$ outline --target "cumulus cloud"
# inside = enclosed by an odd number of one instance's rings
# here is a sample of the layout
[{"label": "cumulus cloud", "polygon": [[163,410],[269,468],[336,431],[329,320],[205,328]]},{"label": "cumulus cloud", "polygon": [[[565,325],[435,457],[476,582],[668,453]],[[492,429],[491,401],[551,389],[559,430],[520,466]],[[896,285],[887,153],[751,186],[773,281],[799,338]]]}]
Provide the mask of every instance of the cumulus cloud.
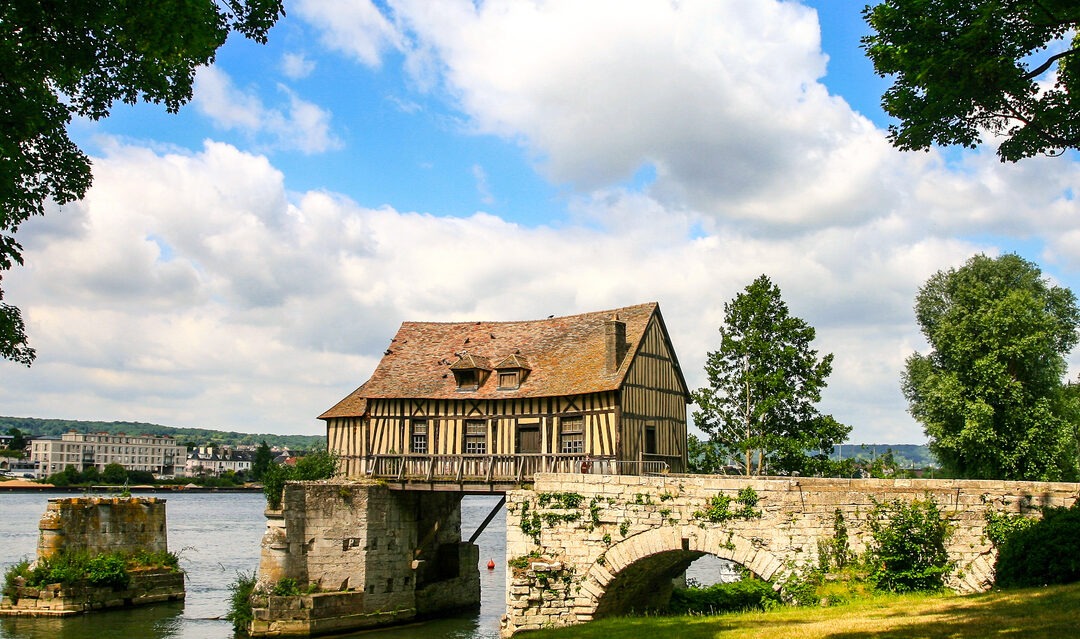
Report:
[{"label": "cumulus cloud", "polygon": [[281,65],[282,71],[286,77],[295,80],[307,77],[313,72],[316,66],[315,61],[310,59],[302,53],[286,53],[282,56]]},{"label": "cumulus cloud", "polygon": [[[748,0],[737,2],[512,2],[508,1],[431,3],[403,0],[392,5],[400,28],[410,35],[408,53],[417,68],[439,71],[441,84],[471,121],[475,131],[522,141],[552,181],[571,184],[584,191],[627,180],[644,165],[656,167],[651,193],[670,207],[687,206],[726,219],[741,219],[784,226],[828,224],[838,219],[864,219],[878,200],[889,149],[882,133],[820,85],[826,66],[815,12],[797,3]],[[776,201],[776,193],[787,194],[787,200]]]},{"label": "cumulus cloud", "polygon": [[[702,385],[704,355],[716,347],[724,303],[761,273],[768,273],[781,287],[793,311],[819,328],[821,350],[837,353],[833,385],[843,390],[826,399],[839,420],[867,409],[884,416],[874,427],[918,439],[903,412],[896,381],[908,345],[918,338],[905,309],[931,265],[958,262],[977,248],[968,243],[927,240],[905,228],[902,221],[876,221],[851,234],[835,228],[779,240],[749,236],[731,227],[695,237],[695,217],[659,214],[663,204],[641,193],[617,191],[577,203],[582,225],[529,228],[483,213],[454,218],[363,206],[341,195],[318,191],[287,195],[281,174],[263,157],[209,141],[196,153],[160,153],[119,144],[95,161],[96,181],[88,197],[62,217],[76,229],[28,246],[28,267],[10,275],[9,292],[23,307],[41,359],[30,371],[0,370],[0,401],[13,410],[32,401],[54,401],[81,416],[148,419],[176,423],[315,432],[312,418],[365,379],[401,320],[527,319],[606,308],[652,300],[660,302],[691,386]],[[866,312],[879,316],[870,329],[852,319]],[[36,218],[27,224],[27,236],[37,237]],[[602,209],[610,226],[596,227]],[[42,392],[24,394],[35,383]]]},{"label": "cumulus cloud", "polygon": [[238,89],[227,74],[216,67],[208,67],[200,70],[196,78],[194,104],[199,111],[211,118],[217,127],[227,130],[236,130],[256,140],[267,139],[271,141],[265,146],[283,150],[296,150],[306,154],[314,154],[341,148],[342,143],[331,131],[331,114],[317,105],[302,99],[284,85],[278,85],[279,92],[285,96],[287,104],[282,108],[268,108],[255,92]]},{"label": "cumulus cloud", "polygon": [[293,9],[298,17],[319,28],[324,45],[333,50],[339,51],[370,67],[379,67],[383,54],[386,49],[398,49],[403,46],[401,34],[370,0],[299,0]]}]

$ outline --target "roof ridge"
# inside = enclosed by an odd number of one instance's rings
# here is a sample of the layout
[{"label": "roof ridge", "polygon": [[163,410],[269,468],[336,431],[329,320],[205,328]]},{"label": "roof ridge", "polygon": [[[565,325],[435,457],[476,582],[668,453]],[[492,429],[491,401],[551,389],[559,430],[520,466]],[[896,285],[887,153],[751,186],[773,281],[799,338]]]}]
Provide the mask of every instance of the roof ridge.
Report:
[{"label": "roof ridge", "polygon": [[409,320],[403,321],[401,325],[470,325],[518,324],[539,323],[556,320],[571,319],[588,316],[610,314],[630,309],[636,309],[651,306],[658,306],[658,302],[653,301],[610,309],[578,313],[569,315],[553,315],[545,318],[537,319],[511,320],[470,320],[448,321],[425,321]]}]

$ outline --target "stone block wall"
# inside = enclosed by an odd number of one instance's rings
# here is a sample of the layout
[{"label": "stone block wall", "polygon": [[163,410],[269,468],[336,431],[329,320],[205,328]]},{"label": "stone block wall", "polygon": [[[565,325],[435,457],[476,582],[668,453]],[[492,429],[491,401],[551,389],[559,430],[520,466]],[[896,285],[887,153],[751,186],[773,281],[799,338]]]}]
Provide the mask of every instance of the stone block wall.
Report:
[{"label": "stone block wall", "polygon": [[291,482],[285,485],[281,511],[268,511],[258,574],[259,589],[266,592],[284,578],[294,579],[301,589],[318,591],[298,598],[258,597],[255,608],[256,619],[251,629],[252,635],[310,634],[393,623],[446,610],[479,605],[478,548],[460,541],[460,493],[396,491],[374,482],[331,480],[315,482]]},{"label": "stone block wall", "polygon": [[[862,553],[870,536],[866,518],[877,502],[932,497],[955,527],[948,551],[958,564],[949,586],[960,592],[985,591],[993,582],[994,551],[983,534],[986,510],[1035,513],[1034,505],[1070,506],[1078,497],[1079,484],[956,480],[855,480],[808,478],[751,478],[685,475],[650,477],[541,474],[537,476],[532,489],[509,492],[507,507],[507,609],[503,633],[508,635],[518,631],[573,624],[609,614],[645,608],[670,590],[670,579],[706,553],[737,562],[764,579],[780,579],[791,567],[817,563],[819,541],[834,538],[835,513],[843,515],[852,552]],[[710,521],[708,513],[714,495],[728,495],[732,512],[742,506],[736,502],[739,491],[750,486],[757,497],[753,517]]]},{"label": "stone block wall", "polygon": [[50,499],[45,512],[39,522],[40,533],[37,554],[39,558],[52,556],[62,549],[98,554],[118,551],[127,554],[142,550],[156,552],[167,551],[166,500],[154,498],[123,498],[75,497]]},{"label": "stone block wall", "polygon": [[0,602],[0,616],[48,617],[62,617],[112,608],[119,608],[171,601],[183,600],[185,596],[184,573],[179,571],[142,571],[133,574],[128,588],[118,590],[108,587],[52,584],[41,588],[20,587],[14,590],[14,597],[4,597]]}]

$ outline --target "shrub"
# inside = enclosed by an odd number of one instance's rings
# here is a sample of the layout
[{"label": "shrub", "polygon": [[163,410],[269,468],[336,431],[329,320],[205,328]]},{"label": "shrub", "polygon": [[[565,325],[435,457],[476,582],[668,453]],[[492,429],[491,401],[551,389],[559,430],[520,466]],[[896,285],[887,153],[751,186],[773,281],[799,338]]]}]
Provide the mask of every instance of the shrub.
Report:
[{"label": "shrub", "polygon": [[224,617],[231,622],[235,631],[246,632],[251,622],[254,618],[252,608],[251,597],[257,581],[254,572],[246,573],[238,571],[235,579],[229,586],[229,608]]},{"label": "shrub", "polygon": [[311,453],[299,459],[295,466],[279,465],[272,465],[267,469],[262,478],[264,495],[269,509],[276,510],[281,508],[282,492],[286,482],[292,480],[315,480],[332,478],[337,473],[338,459],[336,454],[324,450]]},{"label": "shrub", "polygon": [[874,509],[870,512],[869,525],[873,539],[866,552],[870,571],[870,579],[877,589],[895,592],[930,591],[942,589],[953,564],[948,557],[946,545],[951,535],[952,526],[942,518],[935,500],[929,496],[925,499],[902,503],[899,499],[885,502],[874,501]]},{"label": "shrub", "polygon": [[127,563],[122,555],[115,553],[93,556],[87,561],[86,570],[86,580],[90,585],[100,587],[110,587],[116,590],[122,590],[130,584],[131,577],[127,569]]},{"label": "shrub", "polygon": [[21,578],[25,580],[30,577],[30,571],[29,566],[31,562],[27,559],[23,559],[8,569],[5,573],[5,581],[3,589],[3,595],[16,600],[17,579]]},{"label": "shrub", "polygon": [[1000,547],[996,568],[996,583],[1003,587],[1017,587],[1072,583],[1080,580],[1080,509],[1076,502],[1071,508],[1044,508],[1042,519],[1005,537]]},{"label": "shrub", "polygon": [[270,593],[275,596],[295,596],[300,594],[300,590],[298,584],[294,578],[283,578],[275,584]]},{"label": "shrub", "polygon": [[738,581],[727,583],[718,583],[708,587],[698,588],[677,589],[673,592],[669,605],[669,612],[677,615],[694,614],[714,614],[750,610],[763,610],[769,606],[769,602],[778,603],[782,600],[770,583],[756,578],[745,578]]}]

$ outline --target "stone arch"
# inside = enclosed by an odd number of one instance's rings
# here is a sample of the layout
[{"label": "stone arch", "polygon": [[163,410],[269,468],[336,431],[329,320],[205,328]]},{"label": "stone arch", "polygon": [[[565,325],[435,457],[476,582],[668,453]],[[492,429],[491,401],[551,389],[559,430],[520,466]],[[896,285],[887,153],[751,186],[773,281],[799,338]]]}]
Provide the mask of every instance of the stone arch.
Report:
[{"label": "stone arch", "polygon": [[703,529],[693,526],[655,528],[631,536],[611,546],[603,555],[603,559],[596,558],[587,571],[585,580],[592,595],[588,611],[579,605],[579,613],[595,618],[636,610],[640,611],[666,604],[672,589],[672,579],[683,573],[693,561],[708,554],[738,563],[762,579],[770,580],[782,570],[783,562],[760,542],[736,532],[715,528]]}]

